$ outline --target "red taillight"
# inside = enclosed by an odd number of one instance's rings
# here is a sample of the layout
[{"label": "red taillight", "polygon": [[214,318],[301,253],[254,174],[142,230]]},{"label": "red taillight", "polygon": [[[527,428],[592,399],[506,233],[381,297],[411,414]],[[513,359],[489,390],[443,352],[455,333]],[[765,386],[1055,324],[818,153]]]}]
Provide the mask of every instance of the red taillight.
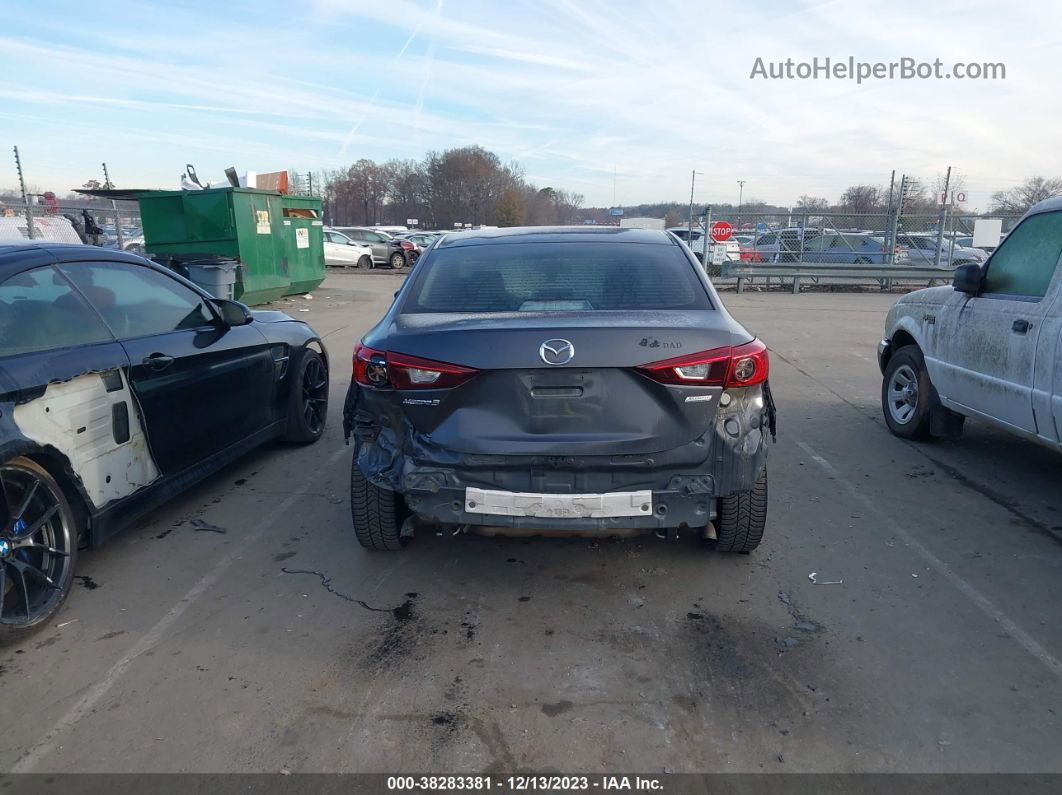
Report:
[{"label": "red taillight", "polygon": [[769,372],[769,363],[767,347],[760,340],[756,339],[751,342],[732,348],[730,355],[730,362],[725,383],[725,387],[745,387],[762,383],[767,380]]},{"label": "red taillight", "polygon": [[400,241],[400,247],[404,250],[410,250],[414,249],[414,245],[411,242],[403,240],[404,241]]},{"label": "red taillight", "polygon": [[392,383],[396,389],[442,389],[455,387],[465,382],[478,373],[477,369],[396,353],[387,353],[387,364]]},{"label": "red taillight", "polygon": [[386,359],[386,354],[360,344],[355,349],[353,360],[353,377],[358,384],[373,388],[386,388],[391,385],[388,375]]},{"label": "red taillight", "polygon": [[724,385],[730,359],[730,348],[721,348],[673,358],[640,366],[637,369],[657,381],[667,384],[675,384],[713,386],[720,386]]},{"label": "red taillight", "polygon": [[643,365],[636,369],[660,383],[695,386],[745,387],[762,383],[768,378],[769,364],[766,346],[757,339],[740,346],[723,348],[692,354]]},{"label": "red taillight", "polygon": [[362,386],[379,389],[443,389],[457,386],[479,373],[475,369],[392,352],[381,352],[359,344],[354,353],[354,380]]}]

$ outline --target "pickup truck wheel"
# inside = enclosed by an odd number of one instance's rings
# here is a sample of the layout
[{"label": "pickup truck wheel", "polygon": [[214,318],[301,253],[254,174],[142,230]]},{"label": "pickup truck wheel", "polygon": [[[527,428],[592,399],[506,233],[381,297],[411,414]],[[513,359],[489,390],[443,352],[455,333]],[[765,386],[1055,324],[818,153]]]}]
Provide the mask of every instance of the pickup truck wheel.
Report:
[{"label": "pickup truck wheel", "polygon": [[889,361],[883,378],[881,396],[883,411],[887,425],[892,433],[902,438],[914,440],[926,439],[929,435],[930,405],[932,386],[925,364],[923,354],[916,345],[907,345],[896,351]]},{"label": "pickup truck wheel", "polygon": [[351,508],[354,531],[358,541],[364,548],[379,551],[398,551],[407,545],[410,537],[401,535],[401,517],[403,505],[402,498],[395,492],[377,487],[366,479],[360,469],[355,455],[352,465],[351,478]]},{"label": "pickup truck wheel", "polygon": [[768,483],[767,472],[765,468],[761,473],[753,489],[734,493],[720,498],[717,505],[716,536],[715,549],[720,552],[749,553],[759,545],[763,536],[767,517]]}]

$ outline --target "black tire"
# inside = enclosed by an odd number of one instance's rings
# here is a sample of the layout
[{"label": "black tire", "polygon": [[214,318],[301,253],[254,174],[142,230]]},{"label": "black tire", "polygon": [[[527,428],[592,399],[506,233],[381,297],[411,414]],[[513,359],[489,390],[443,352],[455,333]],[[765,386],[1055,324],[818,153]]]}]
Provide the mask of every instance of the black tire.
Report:
[{"label": "black tire", "polygon": [[768,481],[766,468],[764,468],[752,490],[736,492],[718,499],[716,526],[717,539],[714,546],[716,551],[734,553],[749,553],[759,545],[763,536],[767,517],[768,499]]},{"label": "black tire", "polygon": [[356,264],[356,268],[361,269],[367,270],[372,269],[373,265],[372,258],[367,255],[360,257]]},{"label": "black tire", "polygon": [[[20,457],[4,462],[0,468],[0,475],[7,498],[0,506],[10,505],[12,514],[27,493],[29,484],[36,482],[32,496],[21,518],[0,513],[0,545],[8,549],[15,544],[34,543],[23,551],[16,549],[0,556],[0,644],[18,642],[47,625],[63,605],[70,592],[76,563],[80,525],[63,488],[45,469],[32,460]],[[36,532],[26,533],[49,510],[51,515]],[[44,573],[51,581],[48,585],[36,572]],[[18,519],[26,523],[19,527]]]},{"label": "black tire", "polygon": [[[882,409],[888,429],[896,436],[911,440],[923,440],[929,438],[931,400],[934,393],[932,384],[925,366],[923,354],[916,345],[907,345],[897,350],[888,361],[883,378],[881,392]],[[904,391],[900,386],[908,382],[913,384],[913,390]],[[902,393],[904,397],[902,405],[900,397]]]},{"label": "black tire", "polygon": [[357,454],[352,463],[351,478],[351,508],[353,527],[358,541],[364,548],[377,551],[398,551],[407,545],[409,538],[401,536],[401,528],[404,504],[401,497],[395,492],[377,487],[366,479],[357,464]]},{"label": "black tire", "polygon": [[301,352],[292,374],[289,397],[287,430],[285,436],[286,441],[301,444],[315,443],[323,434],[327,419],[329,378],[327,366],[319,353],[313,349],[307,348]]},{"label": "black tire", "polygon": [[405,254],[399,251],[396,251],[391,254],[389,258],[389,263],[392,269],[400,269],[406,266],[406,258]]}]

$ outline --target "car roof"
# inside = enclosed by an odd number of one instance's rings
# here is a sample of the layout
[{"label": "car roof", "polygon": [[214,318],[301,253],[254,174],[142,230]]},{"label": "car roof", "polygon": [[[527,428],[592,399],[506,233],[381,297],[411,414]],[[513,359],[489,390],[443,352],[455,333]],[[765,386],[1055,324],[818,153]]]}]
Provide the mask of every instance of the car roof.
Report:
[{"label": "car roof", "polygon": [[1062,210],[1062,196],[1051,198],[1042,201],[1036,204],[1027,211],[1026,215],[1030,215],[1045,212]]},{"label": "car roof", "polygon": [[463,231],[459,235],[448,233],[435,243],[436,249],[481,245],[504,244],[582,242],[634,243],[668,245],[677,245],[677,239],[662,230],[652,230],[632,228],[581,226],[511,227]]},{"label": "car roof", "polygon": [[0,274],[9,269],[31,261],[35,264],[45,264],[86,260],[122,261],[137,264],[150,264],[141,256],[128,252],[82,244],[70,244],[51,241],[26,241],[6,243],[0,242]]}]

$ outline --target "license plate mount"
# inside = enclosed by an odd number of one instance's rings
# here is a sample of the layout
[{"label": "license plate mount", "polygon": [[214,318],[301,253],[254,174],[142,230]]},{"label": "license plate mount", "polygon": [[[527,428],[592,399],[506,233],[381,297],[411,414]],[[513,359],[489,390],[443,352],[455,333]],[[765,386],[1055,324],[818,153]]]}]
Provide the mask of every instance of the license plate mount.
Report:
[{"label": "license plate mount", "polygon": [[487,515],[539,518],[568,519],[585,518],[622,518],[653,515],[652,490],[596,494],[556,494],[513,492],[466,487],[464,509],[467,513]]}]

